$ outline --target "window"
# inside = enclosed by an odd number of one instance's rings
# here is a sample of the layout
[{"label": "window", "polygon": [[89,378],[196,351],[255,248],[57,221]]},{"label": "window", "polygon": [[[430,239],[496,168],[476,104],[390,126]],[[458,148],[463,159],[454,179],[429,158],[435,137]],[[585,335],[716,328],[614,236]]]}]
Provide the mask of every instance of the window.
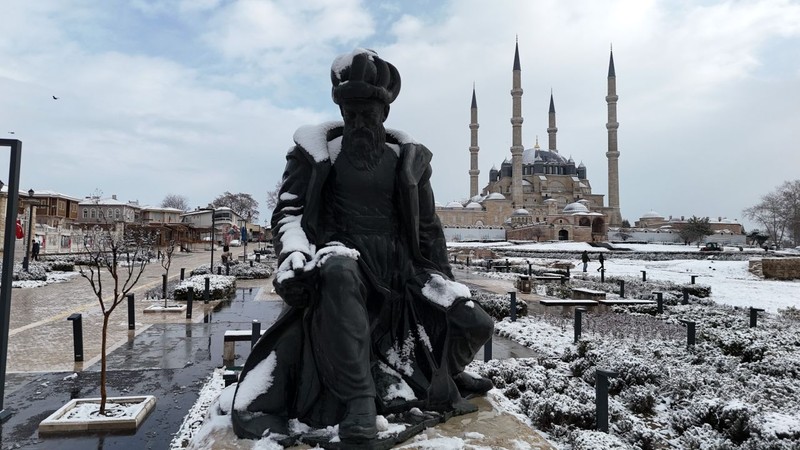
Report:
[{"label": "window", "polygon": [[83,208],[83,213],[82,215],[83,219],[87,219],[88,217],[88,213],[89,213],[88,209]]},{"label": "window", "polygon": [[93,207],[90,211],[90,218],[93,219],[97,218],[97,212]]},{"label": "window", "polygon": [[121,212],[119,208],[118,207],[115,211],[115,212],[114,216],[116,220],[120,220],[121,216]]}]

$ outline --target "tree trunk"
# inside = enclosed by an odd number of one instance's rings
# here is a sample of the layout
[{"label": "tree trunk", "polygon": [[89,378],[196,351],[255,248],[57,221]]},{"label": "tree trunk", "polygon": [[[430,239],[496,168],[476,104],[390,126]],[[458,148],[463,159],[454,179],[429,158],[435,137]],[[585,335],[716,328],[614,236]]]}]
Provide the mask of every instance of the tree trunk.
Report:
[{"label": "tree trunk", "polygon": [[107,398],[106,384],[107,378],[106,368],[107,358],[106,350],[107,340],[107,331],[110,312],[104,313],[101,344],[101,360],[100,383],[100,393],[101,399],[99,413],[101,415],[105,415],[105,409]]}]

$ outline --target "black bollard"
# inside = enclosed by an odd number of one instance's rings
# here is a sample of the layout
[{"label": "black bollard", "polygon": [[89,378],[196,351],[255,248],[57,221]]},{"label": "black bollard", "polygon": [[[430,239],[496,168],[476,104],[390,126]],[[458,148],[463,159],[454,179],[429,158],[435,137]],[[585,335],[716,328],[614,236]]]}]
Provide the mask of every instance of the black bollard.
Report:
[{"label": "black bollard", "polygon": [[569,278],[571,277],[570,267],[566,267],[566,277]]},{"label": "black bollard", "polygon": [[646,272],[645,270],[641,270],[642,276],[642,281],[645,282],[646,282]]},{"label": "black bollard", "polygon": [[134,294],[131,293],[126,296],[127,300],[128,316],[128,330],[135,330],[135,311]]},{"label": "black bollard", "polygon": [[228,263],[226,263],[225,268],[225,275],[228,276],[230,275],[230,264]]},{"label": "black bollard", "polygon": [[696,341],[696,327],[695,329],[696,322],[692,321],[686,320],[681,319],[680,322],[686,325],[687,329],[687,347],[695,345]]},{"label": "black bollard", "polygon": [[217,275],[221,275],[222,271],[222,267],[221,266],[217,266]]},{"label": "black bollard", "polygon": [[620,288],[620,294],[619,294],[621,298],[625,298],[625,281],[623,280],[618,280],[618,281]]},{"label": "black bollard", "polygon": [[162,299],[166,299],[167,297],[167,276],[166,274],[162,274]]},{"label": "black bollard", "polygon": [[617,377],[619,373],[612,371],[598,368],[596,371],[596,427],[598,431],[608,432],[608,379]]},{"label": "black bollard", "polygon": [[601,283],[604,283],[605,281],[604,277],[605,269],[601,269],[600,271],[601,275]]},{"label": "black bollard", "polygon": [[528,265],[527,271],[527,275],[530,276],[531,276],[532,272],[532,264],[529,262],[527,262],[527,267]]},{"label": "black bollard", "polygon": [[261,258],[261,254],[260,253],[256,253],[256,258],[255,256],[256,262],[260,262]]},{"label": "black bollard", "polygon": [[750,320],[749,325],[752,328],[757,326],[757,322],[758,312],[762,312],[765,310],[751,307],[749,309],[749,316]]},{"label": "black bollard", "polygon": [[183,281],[185,277],[185,268],[181,268],[180,271],[180,281]]},{"label": "black bollard", "polygon": [[509,271],[510,273],[510,265],[509,260],[507,257],[505,260],[505,266],[507,274]]},{"label": "black bollard", "polygon": [[471,264],[471,260],[470,256],[467,256],[466,263],[468,268]]},{"label": "black bollard", "polygon": [[561,285],[565,285],[568,278],[564,276],[561,276],[560,279],[560,283]]},{"label": "black bollard", "polygon": [[207,275],[204,280],[204,303],[208,304],[210,297],[210,279]]},{"label": "black bollard", "polygon": [[574,324],[574,343],[577,343],[580,339],[582,332],[582,314],[588,310],[583,307],[575,307]]},{"label": "black bollard", "polygon": [[191,319],[192,317],[192,310],[194,298],[194,289],[193,287],[189,287],[187,291],[187,300],[186,319]]},{"label": "black bollard", "polygon": [[457,262],[457,256],[455,253],[453,256],[453,264],[455,265]]},{"label": "black bollard", "polygon": [[682,288],[683,299],[682,302],[683,305],[688,305],[689,301],[689,292],[688,288],[684,288],[686,287]]},{"label": "black bollard", "polygon": [[657,313],[659,314],[663,314],[663,293],[661,292],[655,292],[657,304]]},{"label": "black bollard", "polygon": [[696,280],[696,278],[699,276],[697,275],[693,275],[689,276],[691,277],[691,284],[695,284]]},{"label": "black bollard", "polygon": [[254,265],[254,263],[251,259],[249,262],[250,267],[252,268]]},{"label": "black bollard", "polygon": [[83,349],[82,326],[82,315],[79,313],[74,313],[69,316],[66,320],[73,321],[73,329],[74,351],[74,362],[83,362]]},{"label": "black bollard", "polygon": [[261,335],[261,323],[257,320],[253,320],[252,324],[251,343],[251,348],[255,346],[257,342]]},{"label": "black bollard", "polygon": [[508,293],[510,296],[510,318],[511,322],[515,322],[517,317],[517,305],[516,292],[514,291],[509,291]]},{"label": "black bollard", "polygon": [[484,362],[489,362],[492,358],[492,336],[490,336],[490,337],[484,345]]}]

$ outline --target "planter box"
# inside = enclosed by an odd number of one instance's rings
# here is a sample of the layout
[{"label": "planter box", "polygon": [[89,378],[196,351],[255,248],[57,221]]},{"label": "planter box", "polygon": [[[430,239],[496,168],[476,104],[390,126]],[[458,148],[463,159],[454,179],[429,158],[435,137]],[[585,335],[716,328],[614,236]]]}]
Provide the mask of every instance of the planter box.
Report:
[{"label": "planter box", "polygon": [[145,308],[143,313],[182,313],[186,311],[187,307],[186,305],[168,305],[166,308],[163,306],[152,305]]},{"label": "planter box", "polygon": [[[137,396],[135,397],[109,397],[107,401],[106,410],[109,411],[109,405],[113,404],[120,405],[120,415],[116,417],[108,416],[100,416],[97,412],[100,402],[100,398],[74,399],[56,411],[39,424],[39,435],[70,433],[80,433],[100,431],[135,432],[155,406],[157,399],[153,396]],[[91,405],[94,405],[94,414],[88,412]]]}]

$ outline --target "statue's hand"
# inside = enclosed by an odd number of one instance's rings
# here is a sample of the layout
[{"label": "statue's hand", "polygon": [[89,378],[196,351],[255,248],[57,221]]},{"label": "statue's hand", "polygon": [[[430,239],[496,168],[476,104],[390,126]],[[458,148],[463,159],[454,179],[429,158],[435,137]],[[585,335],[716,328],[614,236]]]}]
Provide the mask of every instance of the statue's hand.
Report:
[{"label": "statue's hand", "polygon": [[306,307],[310,305],[316,288],[316,270],[306,271],[305,265],[308,261],[308,255],[297,251],[292,253],[281,263],[273,283],[275,290],[283,299],[287,304],[297,307]]}]

